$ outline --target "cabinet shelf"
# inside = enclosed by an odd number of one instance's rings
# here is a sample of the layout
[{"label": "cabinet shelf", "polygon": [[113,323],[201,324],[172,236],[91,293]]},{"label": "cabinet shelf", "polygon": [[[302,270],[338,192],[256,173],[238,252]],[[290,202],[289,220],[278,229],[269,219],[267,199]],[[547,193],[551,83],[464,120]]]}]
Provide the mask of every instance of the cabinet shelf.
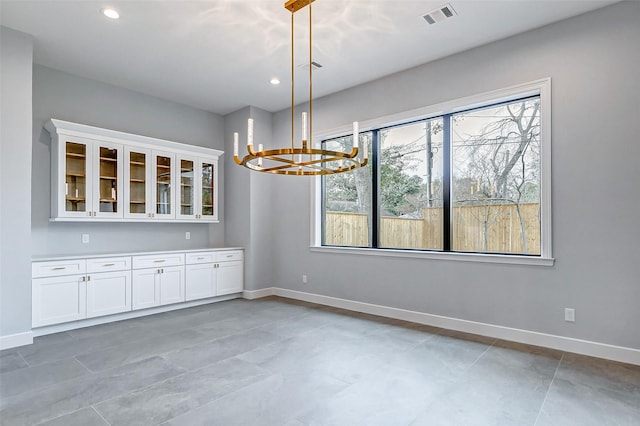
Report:
[{"label": "cabinet shelf", "polygon": [[67,152],[66,155],[67,158],[71,158],[82,159],[86,158],[86,155],[84,154],[75,153]]},{"label": "cabinet shelf", "polygon": [[143,179],[130,179],[129,181],[132,183],[144,183],[147,182]]},{"label": "cabinet shelf", "polygon": [[117,199],[109,198],[100,198],[99,202],[106,202],[113,203],[117,202]]},{"label": "cabinet shelf", "polygon": [[129,164],[135,166],[144,166],[147,165],[143,162],[133,161],[129,161]]},{"label": "cabinet shelf", "polygon": [[87,199],[83,197],[65,197],[66,201],[75,202],[83,202]]},{"label": "cabinet shelf", "polygon": [[66,176],[75,177],[86,177],[86,174],[82,173],[78,173],[68,172],[67,171]]},{"label": "cabinet shelf", "polygon": [[100,176],[100,179],[111,180],[117,180],[117,177],[113,176]]},{"label": "cabinet shelf", "polygon": [[130,200],[129,203],[132,204],[145,204],[145,200]]},{"label": "cabinet shelf", "polygon": [[100,161],[113,162],[117,162],[117,158],[101,157],[100,156]]}]

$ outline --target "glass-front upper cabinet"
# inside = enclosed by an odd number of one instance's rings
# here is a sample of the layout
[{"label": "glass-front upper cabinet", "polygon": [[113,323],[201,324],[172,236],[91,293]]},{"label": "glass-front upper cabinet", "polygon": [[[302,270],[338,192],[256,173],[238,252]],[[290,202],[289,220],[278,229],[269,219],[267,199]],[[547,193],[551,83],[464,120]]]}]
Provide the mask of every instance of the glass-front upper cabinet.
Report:
[{"label": "glass-front upper cabinet", "polygon": [[179,218],[191,219],[195,218],[196,212],[196,201],[195,192],[196,188],[195,175],[196,161],[192,159],[180,158],[179,156],[179,165],[180,169],[179,174],[180,191],[179,198],[180,203],[178,215]]},{"label": "glass-front upper cabinet", "polygon": [[174,190],[176,180],[174,176],[175,164],[175,156],[173,153],[152,151],[153,163],[153,173],[152,177],[154,183],[152,196],[154,201],[154,206],[152,214],[152,218],[164,219],[175,218],[176,214],[174,206]]},{"label": "glass-front upper cabinet", "polygon": [[217,198],[215,176],[217,162],[213,159],[209,159],[201,157],[194,157],[178,155],[176,159],[180,167],[179,176],[180,192],[178,196],[180,205],[179,210],[176,217],[179,219],[201,221],[213,221],[217,220]]},{"label": "glass-front upper cabinet", "polygon": [[51,118],[45,125],[51,136],[51,221],[80,221],[101,220],[105,221],[214,222],[218,220],[218,190],[217,186],[218,160],[223,151],[89,126]]},{"label": "glass-front upper cabinet", "polygon": [[125,183],[124,189],[125,199],[124,215],[126,218],[139,219],[151,218],[153,211],[151,199],[152,187],[152,177],[151,150],[135,147],[125,147],[125,171],[124,175]]},{"label": "glass-front upper cabinet", "polygon": [[77,213],[83,216],[90,210],[87,207],[88,198],[87,197],[87,184],[89,180],[87,164],[87,142],[66,141],[64,146],[65,150],[64,164],[65,182],[64,212],[72,215]]},{"label": "glass-front upper cabinet", "polygon": [[217,164],[216,162],[205,160],[201,162],[201,208],[200,213],[203,219],[217,220],[217,203],[215,175]]},{"label": "glass-front upper cabinet", "polygon": [[[106,142],[94,141],[82,138],[66,138],[57,145],[58,154],[54,169],[59,174],[58,181],[64,187],[58,186],[57,193],[52,194],[52,217],[71,218],[75,217],[86,218],[100,217],[107,218],[123,218],[121,193],[122,183],[122,146]],[[64,197],[57,195],[64,193]]]}]

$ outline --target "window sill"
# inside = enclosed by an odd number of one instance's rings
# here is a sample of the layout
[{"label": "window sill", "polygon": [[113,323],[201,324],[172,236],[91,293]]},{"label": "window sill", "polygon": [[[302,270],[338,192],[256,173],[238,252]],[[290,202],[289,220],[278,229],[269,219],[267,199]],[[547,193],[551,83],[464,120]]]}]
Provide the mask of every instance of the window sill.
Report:
[{"label": "window sill", "polygon": [[553,266],[555,259],[530,256],[502,255],[470,253],[453,253],[431,252],[409,250],[389,249],[379,249],[346,247],[310,246],[310,252],[349,254],[356,255],[392,257],[411,258],[437,260],[490,263],[520,265]]}]

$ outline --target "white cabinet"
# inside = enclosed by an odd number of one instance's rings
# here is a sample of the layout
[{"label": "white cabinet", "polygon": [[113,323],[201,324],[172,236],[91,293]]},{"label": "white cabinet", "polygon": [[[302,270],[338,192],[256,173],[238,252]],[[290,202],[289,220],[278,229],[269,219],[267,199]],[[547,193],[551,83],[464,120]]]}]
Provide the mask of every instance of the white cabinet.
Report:
[{"label": "white cabinet", "polygon": [[45,126],[52,136],[52,178],[51,219],[61,221],[114,221],[179,221],[218,222],[218,159],[222,151],[130,134],[52,119]]},{"label": "white cabinet", "polygon": [[36,327],[60,323],[82,319],[86,318],[86,294],[85,275],[71,275],[64,276],[41,278],[36,278],[32,280],[32,326]]},{"label": "white cabinet", "polygon": [[98,259],[77,259],[43,262],[33,262],[32,267],[32,323],[35,327],[72,321],[123,312],[131,310],[131,285],[130,256]]},{"label": "white cabinet", "polygon": [[208,249],[196,251],[137,254],[133,253],[108,256],[99,256],[80,258],[68,258],[32,262],[32,327],[40,327],[104,316],[125,313],[130,311],[172,305],[179,307],[188,305],[183,302],[239,293],[243,291],[243,251],[238,249]]},{"label": "white cabinet", "polygon": [[111,218],[123,218],[122,204],[123,145],[114,143],[64,135],[55,139],[52,148],[52,210],[52,218]]},{"label": "white cabinet", "polygon": [[218,276],[217,279],[217,296],[243,292],[243,261],[236,261],[234,262],[220,262],[217,271]]},{"label": "white cabinet", "polygon": [[178,254],[139,256],[133,256],[133,309],[141,309],[185,301],[185,282],[184,253]]},{"label": "white cabinet", "polygon": [[124,271],[108,272],[91,274],[87,275],[86,288],[86,316],[89,318],[128,311],[132,309],[131,288],[131,270]]},{"label": "white cabinet", "polygon": [[242,251],[236,250],[234,251],[202,252],[189,253],[186,258],[186,300],[193,300],[216,296],[238,293],[243,291],[243,255]]},{"label": "white cabinet", "polygon": [[177,203],[178,208],[176,213],[178,219],[201,221],[217,221],[218,217],[217,194],[218,190],[216,182],[218,159],[214,157],[197,157],[179,154],[176,159],[178,170],[178,199]]}]

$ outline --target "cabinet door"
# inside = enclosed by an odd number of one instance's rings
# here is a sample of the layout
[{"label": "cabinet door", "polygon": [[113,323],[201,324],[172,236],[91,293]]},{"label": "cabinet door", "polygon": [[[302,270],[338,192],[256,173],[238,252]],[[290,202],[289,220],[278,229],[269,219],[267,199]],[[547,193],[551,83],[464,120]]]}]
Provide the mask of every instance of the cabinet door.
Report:
[{"label": "cabinet door", "polygon": [[199,181],[197,178],[198,174],[196,170],[198,162],[196,158],[179,155],[175,158],[178,169],[178,204],[176,214],[176,218],[181,219],[194,220],[197,216],[196,204],[198,191],[197,186]]},{"label": "cabinet door", "polygon": [[160,219],[172,219],[176,217],[174,204],[175,194],[175,156],[173,153],[152,151],[153,165],[152,173],[153,189],[152,193],[154,205],[152,213],[152,217]]},{"label": "cabinet door", "polygon": [[159,269],[144,269],[132,271],[132,309],[142,309],[159,305],[160,303]]},{"label": "cabinet door", "polygon": [[118,271],[116,272],[95,273],[87,276],[86,286],[87,288],[87,316],[88,318],[128,311],[132,310],[131,289],[131,271]]},{"label": "cabinet door", "polygon": [[58,196],[56,200],[52,200],[52,205],[57,205],[57,211],[51,212],[57,217],[87,217],[92,215],[92,181],[91,158],[93,154],[91,141],[80,138],[67,139],[61,138],[60,143],[56,145],[58,149],[57,156],[57,164],[53,164],[58,173],[57,181],[59,186],[55,192]]},{"label": "cabinet door", "polygon": [[232,262],[222,262],[218,264],[217,273],[217,295],[222,295],[242,292],[244,287],[243,280],[243,261],[234,261]]},{"label": "cabinet door", "polygon": [[72,275],[67,276],[32,279],[32,326],[36,327],[60,323],[82,319],[86,317],[86,290],[85,275]]},{"label": "cabinet door", "polygon": [[139,219],[150,218],[153,211],[153,204],[151,199],[152,189],[152,163],[151,150],[134,147],[125,147],[124,178],[124,217],[127,218]]},{"label": "cabinet door", "polygon": [[212,297],[216,296],[216,268],[214,263],[206,263],[202,264],[186,265],[186,301]]},{"label": "cabinet door", "polygon": [[172,267],[163,267],[159,276],[160,286],[160,305],[182,302],[185,302],[185,282],[184,278],[185,272],[184,266],[176,266]]},{"label": "cabinet door", "polygon": [[200,172],[199,179],[199,183],[198,187],[199,191],[198,209],[199,219],[207,221],[218,221],[217,204],[217,161],[212,159],[200,159],[198,168]]},{"label": "cabinet door", "polygon": [[122,145],[99,141],[95,141],[93,145],[93,165],[92,169],[93,175],[92,183],[93,187],[93,216],[105,218],[123,218],[122,185],[123,168],[122,164],[123,156],[123,149]]}]

